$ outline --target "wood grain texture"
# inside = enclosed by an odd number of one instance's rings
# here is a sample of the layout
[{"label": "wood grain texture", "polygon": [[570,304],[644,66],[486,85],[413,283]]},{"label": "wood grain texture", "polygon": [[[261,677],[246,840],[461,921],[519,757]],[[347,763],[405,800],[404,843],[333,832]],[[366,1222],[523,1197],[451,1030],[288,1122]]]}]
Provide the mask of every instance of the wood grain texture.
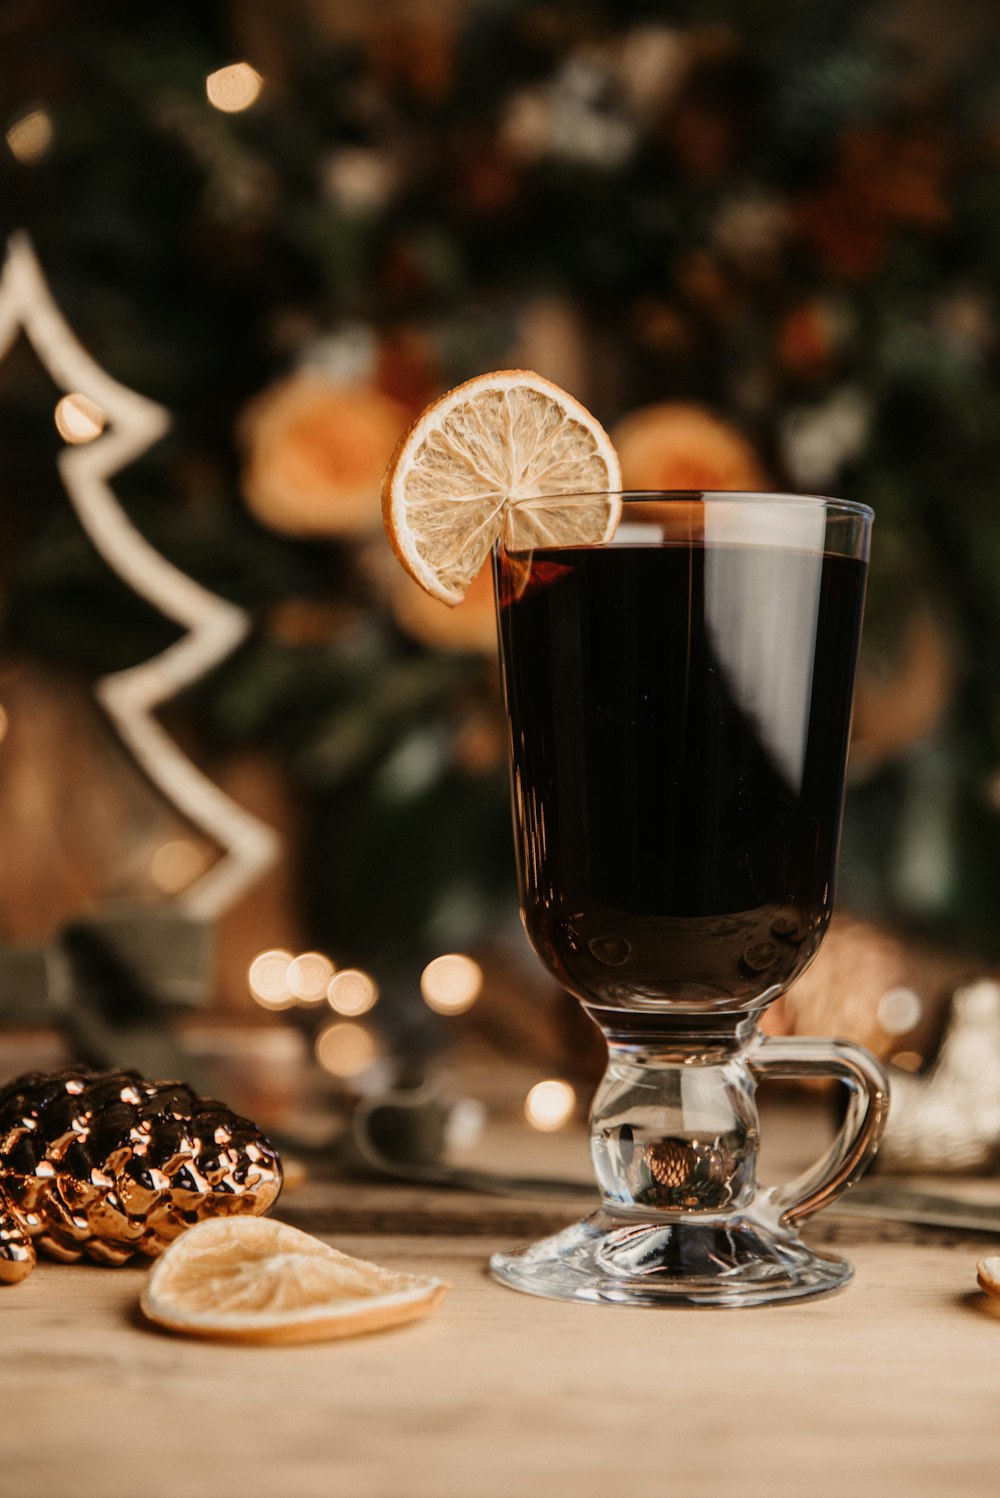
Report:
[{"label": "wood grain texture", "polygon": [[579,1203],[504,1201],[403,1187],[315,1184],[287,1197],[278,1216],[321,1232],[343,1250],[400,1269],[443,1276],[454,1286],[440,1309],[426,1322],[354,1341],[294,1348],[230,1346],[172,1337],[148,1327],[135,1309],[144,1270],[42,1265],[26,1283],[0,1292],[0,1496],[50,1498],[286,1498],[595,1498],[599,1495],[768,1498],[906,1494],[906,1498],[993,1498],[1000,1488],[1000,1317],[974,1287],[980,1240],[826,1216],[811,1237],[844,1243],[858,1273],[848,1292],[825,1300],[747,1311],[642,1310],[564,1305],[518,1295],[489,1281],[484,1266],[491,1249],[579,1216]]}]

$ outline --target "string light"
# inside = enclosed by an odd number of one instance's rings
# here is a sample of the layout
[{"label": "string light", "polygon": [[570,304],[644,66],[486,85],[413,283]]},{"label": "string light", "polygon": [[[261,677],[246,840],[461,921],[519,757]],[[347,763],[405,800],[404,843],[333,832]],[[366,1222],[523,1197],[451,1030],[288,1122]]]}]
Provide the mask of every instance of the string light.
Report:
[{"label": "string light", "polygon": [[421,993],[428,1007],[441,1014],[455,1015],[466,1011],[475,1003],[482,989],[483,975],[480,966],[471,958],[463,954],[455,953],[440,956],[426,966],[420,980]]},{"label": "string light", "polygon": [[216,70],[206,77],[206,93],[209,103],[222,112],[231,113],[240,112],[252,106],[260,95],[263,85],[263,78],[249,63],[242,61]]},{"label": "string light", "polygon": [[328,986],[334,974],[334,964],[325,954],[318,952],[305,952],[294,958],[287,968],[286,977],[287,986],[296,999],[305,1004],[320,1003],[327,995]]},{"label": "string light", "polygon": [[41,161],[49,154],[54,138],[54,130],[51,118],[45,109],[36,108],[21,116],[6,130],[5,137],[9,149],[16,160],[25,165],[31,165]]},{"label": "string light", "polygon": [[553,1132],[561,1128],[572,1118],[576,1104],[576,1095],[571,1085],[564,1081],[555,1079],[547,1079],[534,1085],[527,1095],[524,1106],[525,1117],[531,1126],[540,1132]]},{"label": "string light", "polygon": [[378,987],[370,975],[358,969],[344,969],[329,980],[326,991],[326,995],[331,1008],[341,1015],[355,1017],[368,1012],[374,1007],[379,995]]},{"label": "string light", "polygon": [[75,392],[61,397],[55,409],[55,424],[60,435],[67,443],[79,445],[92,441],[102,433],[106,426],[107,418],[101,407],[81,393]]},{"label": "string light", "polygon": [[288,969],[293,960],[293,954],[282,949],[271,949],[262,952],[256,956],[249,966],[248,979],[251,994],[257,1003],[268,1009],[283,1009],[294,1003],[294,996],[288,984]]},{"label": "string light", "polygon": [[319,1064],[333,1076],[343,1079],[353,1078],[368,1068],[378,1058],[378,1049],[372,1034],[363,1026],[348,1022],[337,1022],[324,1029],[316,1041],[315,1052]]}]

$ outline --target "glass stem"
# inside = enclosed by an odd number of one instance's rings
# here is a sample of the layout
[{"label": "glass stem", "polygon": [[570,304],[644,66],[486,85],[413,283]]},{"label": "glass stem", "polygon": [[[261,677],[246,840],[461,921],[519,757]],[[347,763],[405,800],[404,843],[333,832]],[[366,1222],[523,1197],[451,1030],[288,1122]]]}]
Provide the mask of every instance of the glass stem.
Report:
[{"label": "glass stem", "polygon": [[606,1210],[625,1215],[724,1213],[750,1204],[757,1192],[758,1116],[755,1099],[755,1078],[745,1058],[758,1033],[755,1020],[743,1018],[721,1028],[717,1017],[712,1029],[683,1030],[675,1023],[659,1032],[623,1036],[617,1025],[613,1034],[603,1025],[609,1053],[607,1069],[597,1091],[591,1111],[591,1151]]}]

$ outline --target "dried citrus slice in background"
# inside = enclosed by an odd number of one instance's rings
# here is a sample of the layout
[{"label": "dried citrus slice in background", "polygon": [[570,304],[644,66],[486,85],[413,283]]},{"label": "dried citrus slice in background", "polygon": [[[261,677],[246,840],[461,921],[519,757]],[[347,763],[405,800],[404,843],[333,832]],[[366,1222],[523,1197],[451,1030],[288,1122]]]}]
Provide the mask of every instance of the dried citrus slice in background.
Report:
[{"label": "dried citrus slice in background", "polygon": [[977,1277],[980,1288],[990,1295],[1000,1298],[1000,1256],[992,1256],[981,1259],[977,1264]]},{"label": "dried citrus slice in background", "polygon": [[150,1270],[141,1298],[141,1309],[149,1319],[172,1330],[201,1336],[276,1343],[304,1342],[350,1336],[385,1329],[423,1316],[439,1302],[448,1287],[440,1280],[392,1271],[346,1255],[298,1229],[264,1218],[215,1218],[196,1225],[177,1238]]},{"label": "dried citrus slice in background", "polygon": [[428,406],[404,435],[388,465],[383,486],[383,514],[388,538],[405,569],[433,596],[452,605],[460,602],[502,531],[510,549],[597,543],[612,535],[621,510],[619,463],[610,439],[595,418],[571,396],[538,374],[526,371],[502,371],[480,376],[450,391]]}]

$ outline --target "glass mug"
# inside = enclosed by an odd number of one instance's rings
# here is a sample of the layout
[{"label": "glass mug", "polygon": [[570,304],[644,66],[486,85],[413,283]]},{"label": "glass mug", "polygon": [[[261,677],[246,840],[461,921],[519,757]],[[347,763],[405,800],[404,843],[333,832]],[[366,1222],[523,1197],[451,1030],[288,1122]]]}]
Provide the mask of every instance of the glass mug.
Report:
[{"label": "glass mug", "polygon": [[[863,505],[804,495],[663,492],[625,494],[616,534],[604,544],[515,552],[498,543],[494,560],[520,905],[526,932],[543,963],[580,1002],[606,1038],[610,1058],[591,1111],[591,1152],[603,1203],[591,1217],[540,1243],[492,1257],[491,1272],[514,1289],[555,1298],[630,1304],[747,1305],[800,1297],[839,1288],[852,1277],[849,1264],[804,1246],[795,1227],[858,1179],[878,1147],[887,1111],[888,1083],[876,1059],[856,1044],[816,1038],[764,1038],[757,1025],[762,1011],[800,976],[820,946],[832,909],[851,712],[872,515]],[[758,1188],[756,1083],[763,1077],[835,1077],[847,1086],[847,1107],[839,1136],[816,1168],[777,1190]]]}]

